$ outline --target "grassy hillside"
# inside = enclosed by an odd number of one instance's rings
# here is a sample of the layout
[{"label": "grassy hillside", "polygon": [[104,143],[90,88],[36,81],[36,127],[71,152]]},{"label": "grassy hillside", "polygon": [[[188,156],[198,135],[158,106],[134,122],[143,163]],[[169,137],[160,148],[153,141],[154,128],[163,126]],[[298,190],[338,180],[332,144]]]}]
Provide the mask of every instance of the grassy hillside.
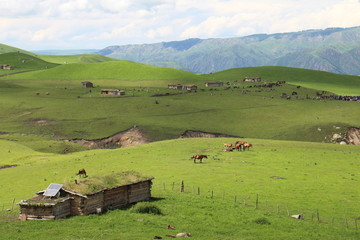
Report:
[{"label": "grassy hillside", "polygon": [[[0,130],[6,132],[32,134],[64,139],[80,138],[93,139],[107,137],[136,125],[140,126],[153,140],[161,140],[177,137],[187,129],[222,133],[239,136],[272,139],[329,142],[333,133],[344,133],[349,126],[359,127],[358,117],[359,107],[357,102],[307,100],[306,97],[316,97],[316,90],[289,84],[271,89],[247,88],[254,83],[245,83],[241,80],[246,76],[262,76],[264,81],[284,80],[288,82],[301,80],[301,83],[317,84],[311,79],[320,79],[318,87],[322,87],[321,83],[325,83],[327,76],[333,77],[334,90],[347,86],[349,94],[357,89],[357,77],[342,79],[343,75],[327,75],[321,72],[286,68],[261,68],[237,69],[201,76],[178,70],[154,67],[125,61],[84,64],[68,64],[51,69],[9,76],[0,80],[1,101],[0,110],[2,114]],[[176,91],[167,89],[169,83],[197,84],[199,88],[197,92]],[[121,97],[100,95],[100,88],[119,88],[126,91],[126,95]],[[219,88],[207,88],[202,84],[207,80],[229,81],[229,89]],[[81,80],[92,80],[96,87],[92,89],[84,89],[81,84]],[[297,95],[288,100],[281,98],[282,93],[290,95],[295,91]]]},{"label": "grassy hillside", "polygon": [[10,52],[6,53],[0,54],[0,64],[12,65],[11,66],[15,69],[11,70],[1,70],[0,75],[1,73],[5,74],[23,71],[32,70],[49,69],[59,65],[57,64],[48,62],[31,55],[20,52]]},{"label": "grassy hillside", "polygon": [[203,75],[208,79],[231,81],[237,80],[240,81],[246,76],[253,77],[261,77],[263,81],[270,82],[279,81],[285,81],[292,84],[314,89],[327,91],[342,95],[351,95],[356,96],[360,95],[360,76],[342,75],[319,71],[310,70],[298,68],[278,67],[270,67],[235,68],[211,74]]},{"label": "grassy hillside", "polygon": [[[41,239],[54,231],[45,229],[64,229],[62,237],[72,239],[72,234],[75,228],[82,238],[99,237],[117,238],[120,234],[125,239],[143,238],[169,234],[166,229],[160,230],[168,224],[176,225],[179,232],[185,231],[191,232],[198,239],[243,239],[244,235],[249,239],[262,239],[267,235],[266,239],[278,239],[282,237],[290,239],[357,239],[360,233],[345,229],[344,222],[346,217],[350,229],[355,229],[354,219],[358,217],[359,190],[358,185],[359,177],[354,169],[359,166],[360,149],[355,146],[347,146],[302,142],[244,139],[254,144],[253,148],[245,152],[221,152],[224,142],[234,142],[238,139],[182,139],[158,142],[139,146],[113,150],[94,150],[64,155],[45,154],[31,151],[1,140],[0,154],[4,155],[19,149],[22,154],[7,159],[6,164],[17,162],[20,166],[1,170],[0,189],[2,193],[0,200],[8,208],[11,204],[13,197],[17,200],[32,197],[36,191],[44,189],[52,182],[61,183],[74,178],[78,169],[85,168],[89,175],[102,175],[117,171],[133,170],[156,177],[153,187],[153,196],[166,199],[154,202],[166,214],[162,216],[152,216],[131,213],[131,211],[118,211],[102,216],[75,217],[68,220],[42,222],[10,223],[0,223],[0,229],[7,229],[13,234],[21,227],[20,239],[32,236],[30,228],[36,228]],[[189,157],[197,153],[208,154],[209,158],[195,165]],[[335,226],[311,223],[312,215],[319,212],[321,222],[330,223],[333,216]],[[285,217],[288,210],[290,214],[304,213],[306,222],[295,220]],[[185,184],[185,195],[169,193],[175,183],[174,192],[179,188],[179,183],[183,180]],[[266,218],[271,225],[255,224],[255,219]],[[259,210],[254,210],[257,195],[259,199]],[[241,206],[244,202],[251,207],[245,208]],[[85,229],[92,229],[90,237]],[[76,227],[76,222],[81,222],[81,228]],[[109,227],[120,223],[122,227]],[[237,196],[237,204],[234,204],[234,196]],[[196,196],[199,189],[201,196]],[[96,226],[102,225],[93,229],[96,220]]]},{"label": "grassy hillside", "polygon": [[[140,80],[155,80],[146,86],[157,86],[160,84],[155,85],[157,80],[168,80],[186,81],[200,79],[197,75],[185,71],[168,68],[161,68],[143,64],[126,61],[108,61],[110,62],[91,63],[66,64],[53,69],[21,74],[19,75],[8,77],[11,79],[31,79],[35,80],[58,79],[85,80],[94,80],[113,79],[126,80],[135,82]],[[132,85],[138,86],[138,84],[134,84]]]},{"label": "grassy hillside", "polygon": [[0,54],[12,52],[19,52],[30,55],[35,55],[35,54],[25,50],[17,48],[3,44],[0,43]]},{"label": "grassy hillside", "polygon": [[114,59],[100,55],[96,54],[80,54],[78,55],[38,55],[39,58],[44,60],[45,61],[60,64],[79,63],[91,63],[100,62],[113,61],[117,61],[117,59]]}]

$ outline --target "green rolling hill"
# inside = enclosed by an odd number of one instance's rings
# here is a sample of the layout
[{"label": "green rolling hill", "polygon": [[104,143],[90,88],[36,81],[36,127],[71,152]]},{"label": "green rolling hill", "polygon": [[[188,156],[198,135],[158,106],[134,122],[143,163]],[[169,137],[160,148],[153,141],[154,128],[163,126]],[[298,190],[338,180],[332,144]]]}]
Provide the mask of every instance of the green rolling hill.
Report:
[{"label": "green rolling hill", "polygon": [[1,72],[5,74],[10,73],[22,71],[32,70],[49,69],[57,66],[59,65],[55,63],[51,63],[38,58],[33,55],[31,55],[21,52],[8,52],[6,53],[0,54],[0,64],[10,65],[15,69],[11,70],[2,70]]},{"label": "green rolling hill", "polygon": [[30,55],[33,55],[34,57],[35,54],[31,52],[25,50],[10,46],[3,44],[0,43],[0,54],[5,53],[14,52],[18,52]]},{"label": "green rolling hill", "polygon": [[96,54],[81,54],[77,55],[37,55],[37,57],[46,61],[60,64],[79,63],[93,63],[100,62],[113,61],[117,61],[117,59],[110,58],[102,55]]}]

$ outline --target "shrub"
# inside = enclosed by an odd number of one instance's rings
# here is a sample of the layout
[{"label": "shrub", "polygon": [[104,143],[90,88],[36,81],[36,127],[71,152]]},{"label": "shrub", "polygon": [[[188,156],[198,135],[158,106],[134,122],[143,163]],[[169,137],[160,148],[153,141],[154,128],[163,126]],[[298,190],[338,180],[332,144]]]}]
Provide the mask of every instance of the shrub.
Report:
[{"label": "shrub", "polygon": [[132,207],[131,212],[136,213],[142,213],[158,215],[163,215],[161,209],[154,205],[150,203],[145,202],[141,202]]},{"label": "shrub", "polygon": [[257,224],[264,225],[269,225],[271,224],[269,220],[267,218],[263,217],[259,218],[258,218],[253,221]]}]

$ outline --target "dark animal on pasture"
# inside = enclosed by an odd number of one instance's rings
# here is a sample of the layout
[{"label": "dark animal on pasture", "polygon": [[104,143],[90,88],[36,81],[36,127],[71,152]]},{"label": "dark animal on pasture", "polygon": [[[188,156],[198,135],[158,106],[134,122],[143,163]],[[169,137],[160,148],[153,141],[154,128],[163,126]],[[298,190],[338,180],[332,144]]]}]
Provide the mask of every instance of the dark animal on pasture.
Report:
[{"label": "dark animal on pasture", "polygon": [[84,169],[80,169],[76,175],[80,175],[80,177],[83,176],[83,177],[87,177],[86,170]]},{"label": "dark animal on pasture", "polygon": [[243,145],[244,152],[247,148],[249,150],[250,147],[252,147],[252,144],[246,143]]},{"label": "dark animal on pasture", "polygon": [[194,159],[194,163],[196,163],[196,159],[197,160],[201,161],[199,162],[202,163],[202,159],[205,158],[207,158],[207,155],[195,155],[190,158]]},{"label": "dark animal on pasture", "polygon": [[171,230],[175,230],[175,227],[170,225],[167,225],[167,228]]}]

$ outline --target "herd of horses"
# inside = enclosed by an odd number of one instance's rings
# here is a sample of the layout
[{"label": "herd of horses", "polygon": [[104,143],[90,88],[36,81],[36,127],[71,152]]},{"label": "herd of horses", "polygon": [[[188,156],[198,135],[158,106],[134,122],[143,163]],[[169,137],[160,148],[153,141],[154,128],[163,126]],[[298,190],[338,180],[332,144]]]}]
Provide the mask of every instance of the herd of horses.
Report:
[{"label": "herd of horses", "polygon": [[246,151],[244,150],[249,150],[253,145],[247,142],[243,141],[236,141],[234,145],[230,143],[224,143],[225,150],[223,151],[230,152],[235,150],[242,151],[240,150]]},{"label": "herd of horses", "polygon": [[[224,145],[225,149],[222,151],[227,152],[231,152],[235,150],[241,151],[250,150],[250,147],[253,147],[253,145],[247,142],[243,141],[236,141],[234,145],[230,143],[224,143]],[[202,159],[205,158],[207,159],[208,157],[208,155],[198,154],[193,156],[189,159],[193,159],[195,164],[198,159],[200,163],[202,163]]]}]

